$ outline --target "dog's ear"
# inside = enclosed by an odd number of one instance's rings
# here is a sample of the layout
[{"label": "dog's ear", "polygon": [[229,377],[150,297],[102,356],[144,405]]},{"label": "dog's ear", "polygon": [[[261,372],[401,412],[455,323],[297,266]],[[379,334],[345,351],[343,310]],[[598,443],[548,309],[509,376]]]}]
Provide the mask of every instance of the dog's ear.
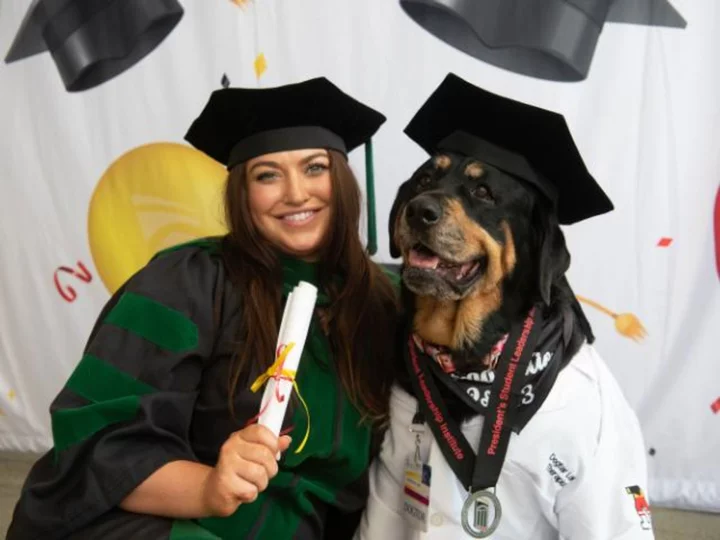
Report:
[{"label": "dog's ear", "polygon": [[538,201],[533,211],[533,228],[536,235],[537,257],[538,264],[537,271],[537,281],[539,293],[544,303],[549,306],[551,298],[551,290],[554,283],[564,276],[570,265],[571,257],[566,245],[564,235],[559,225],[556,213],[548,204]]},{"label": "dog's ear", "polygon": [[396,222],[400,212],[404,206],[412,197],[414,191],[412,188],[412,179],[410,179],[401,184],[396,195],[390,214],[388,225],[390,248],[390,253],[393,258],[397,258],[401,256],[401,252],[394,239]]}]

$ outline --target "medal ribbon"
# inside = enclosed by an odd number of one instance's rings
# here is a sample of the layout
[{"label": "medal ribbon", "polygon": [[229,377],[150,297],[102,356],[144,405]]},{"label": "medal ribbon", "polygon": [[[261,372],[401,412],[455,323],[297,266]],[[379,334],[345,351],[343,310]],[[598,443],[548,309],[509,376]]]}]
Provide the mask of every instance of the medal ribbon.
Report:
[{"label": "medal ribbon", "polygon": [[405,359],[413,388],[417,397],[419,409],[430,427],[446,460],[461,484],[471,492],[487,489],[496,486],[503,465],[521,395],[523,379],[518,373],[523,374],[530,360],[543,325],[537,319],[541,310],[534,306],[523,322],[512,327],[506,344],[497,365],[496,376],[491,388],[490,401],[484,423],[477,457],[457,423],[451,418],[435,382],[433,372],[427,362],[420,362],[413,337],[410,333]]}]

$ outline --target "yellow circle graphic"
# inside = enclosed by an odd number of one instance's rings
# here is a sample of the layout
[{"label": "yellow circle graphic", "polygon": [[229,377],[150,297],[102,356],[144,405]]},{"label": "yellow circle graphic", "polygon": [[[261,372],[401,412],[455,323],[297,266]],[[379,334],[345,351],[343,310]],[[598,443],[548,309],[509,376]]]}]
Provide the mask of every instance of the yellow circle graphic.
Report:
[{"label": "yellow circle graphic", "polygon": [[226,229],[223,216],[223,190],[228,173],[222,165],[197,150],[181,144],[169,143],[153,143],[136,148],[126,153],[113,162],[101,177],[91,197],[88,218],[89,245],[95,266],[101,279],[111,294],[161,250],[200,237],[225,234]]}]

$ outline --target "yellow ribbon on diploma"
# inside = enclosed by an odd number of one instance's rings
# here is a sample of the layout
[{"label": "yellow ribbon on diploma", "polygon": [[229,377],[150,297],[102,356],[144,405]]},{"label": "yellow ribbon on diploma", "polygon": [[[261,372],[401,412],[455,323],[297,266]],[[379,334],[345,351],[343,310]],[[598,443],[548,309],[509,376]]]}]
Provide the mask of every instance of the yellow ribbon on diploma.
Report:
[{"label": "yellow ribbon on diploma", "polygon": [[307,427],[305,435],[303,439],[295,451],[296,454],[301,452],[305,445],[309,437],[310,431],[310,416],[309,409],[301,394],[295,378],[296,376],[296,371],[283,368],[284,363],[291,349],[294,347],[295,343],[291,342],[283,347],[272,365],[254,381],[250,388],[253,393],[257,392],[269,379],[283,380],[287,380],[291,381],[294,389],[305,410],[307,418]]}]

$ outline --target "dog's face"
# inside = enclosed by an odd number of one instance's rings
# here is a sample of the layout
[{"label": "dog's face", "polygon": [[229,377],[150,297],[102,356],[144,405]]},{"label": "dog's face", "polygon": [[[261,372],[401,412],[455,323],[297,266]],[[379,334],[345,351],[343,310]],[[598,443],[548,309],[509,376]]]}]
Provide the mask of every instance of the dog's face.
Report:
[{"label": "dog's face", "polygon": [[488,329],[500,330],[497,324],[487,325],[490,317],[499,316],[508,324],[518,317],[523,317],[531,305],[539,301],[550,304],[552,286],[558,284],[569,266],[570,258],[552,203],[534,187],[493,166],[460,154],[442,153],[422,165],[400,188],[392,209],[389,223],[392,255],[403,258],[402,280],[416,298],[414,322],[415,331],[428,341],[460,350],[475,347],[480,339],[489,341]]},{"label": "dog's face", "polygon": [[403,278],[408,288],[417,295],[434,297],[441,300],[460,300],[477,291],[489,291],[498,286],[514,270],[518,257],[518,245],[522,251],[528,242],[533,204],[538,195],[524,183],[496,168],[470,157],[449,153],[437,155],[420,167],[400,189],[391,216],[391,249],[394,256],[402,255],[404,263]]}]

